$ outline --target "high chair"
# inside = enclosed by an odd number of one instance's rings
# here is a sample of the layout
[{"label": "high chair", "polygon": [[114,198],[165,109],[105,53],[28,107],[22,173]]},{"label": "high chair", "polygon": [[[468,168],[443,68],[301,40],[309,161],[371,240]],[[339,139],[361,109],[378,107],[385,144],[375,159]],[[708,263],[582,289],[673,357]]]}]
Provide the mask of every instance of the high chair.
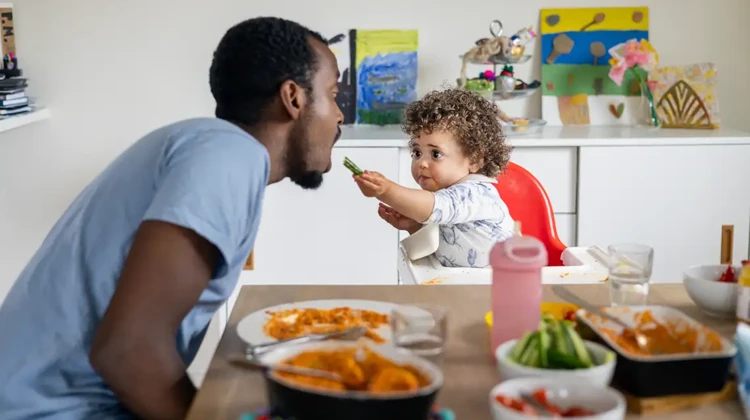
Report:
[{"label": "high chair", "polygon": [[498,177],[495,186],[501,197],[508,207],[512,218],[520,222],[523,235],[533,236],[540,240],[546,247],[548,254],[548,266],[563,266],[561,255],[566,247],[559,238],[557,233],[553,209],[546,191],[536,177],[522,167],[509,161],[506,171]]},{"label": "high chair", "polygon": [[[496,187],[502,199],[507,205],[514,220],[520,222],[522,234],[537,237],[547,248],[549,263],[542,270],[542,282],[547,284],[597,283],[607,281],[608,269],[590,251],[588,247],[568,248],[562,243],[557,234],[553,210],[548,195],[539,181],[529,172],[520,166],[511,162],[504,173],[499,176]],[[398,264],[401,284],[491,284],[492,268],[457,268],[443,267],[433,255],[413,261],[408,258],[408,254],[402,243]]]}]

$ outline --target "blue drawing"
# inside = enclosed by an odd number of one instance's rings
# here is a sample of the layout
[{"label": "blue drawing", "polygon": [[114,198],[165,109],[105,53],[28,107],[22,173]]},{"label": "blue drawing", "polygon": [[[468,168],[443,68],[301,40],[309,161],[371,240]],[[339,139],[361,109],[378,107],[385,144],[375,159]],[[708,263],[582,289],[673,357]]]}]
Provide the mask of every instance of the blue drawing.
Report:
[{"label": "blue drawing", "polygon": [[417,52],[404,52],[402,53],[388,53],[365,57],[357,68],[357,123],[382,125],[391,124],[399,124],[402,120],[403,110],[407,104],[417,99],[417,94],[416,90],[418,69],[417,58]]}]

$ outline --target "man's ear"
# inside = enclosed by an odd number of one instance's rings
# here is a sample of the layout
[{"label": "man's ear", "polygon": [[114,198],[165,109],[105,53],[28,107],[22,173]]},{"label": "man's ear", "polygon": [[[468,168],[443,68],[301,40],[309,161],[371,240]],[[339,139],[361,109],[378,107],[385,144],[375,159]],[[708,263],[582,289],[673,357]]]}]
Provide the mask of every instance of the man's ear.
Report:
[{"label": "man's ear", "polygon": [[295,120],[299,119],[302,111],[305,108],[307,99],[305,90],[293,81],[287,79],[281,86],[279,93],[282,105],[291,119]]}]

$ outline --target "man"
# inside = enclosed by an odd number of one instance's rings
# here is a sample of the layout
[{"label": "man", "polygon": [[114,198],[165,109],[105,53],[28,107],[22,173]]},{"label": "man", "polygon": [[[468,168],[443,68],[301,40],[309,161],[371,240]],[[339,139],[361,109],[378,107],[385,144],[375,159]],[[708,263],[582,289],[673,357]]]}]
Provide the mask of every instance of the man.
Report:
[{"label": "man", "polygon": [[54,227],[17,280],[0,309],[0,419],[50,419],[61,420],[130,418],[177,419],[185,416],[196,390],[185,373],[199,346],[212,315],[232,292],[255,240],[265,187],[287,177],[304,188],[316,188],[322,183],[322,174],[331,169],[331,154],[343,117],[336,103],[338,71],[335,58],[320,35],[292,22],[275,18],[256,18],[240,23],[227,32],[217,48],[210,71],[210,87],[217,104],[215,118],[187,120],[158,129],[135,143],[84,189]]}]

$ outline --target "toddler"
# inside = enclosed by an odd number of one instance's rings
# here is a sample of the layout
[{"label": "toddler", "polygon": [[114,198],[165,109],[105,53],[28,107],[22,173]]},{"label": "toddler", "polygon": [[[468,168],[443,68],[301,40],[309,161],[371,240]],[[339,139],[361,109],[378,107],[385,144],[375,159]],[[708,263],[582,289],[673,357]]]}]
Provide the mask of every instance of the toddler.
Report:
[{"label": "toddler", "polygon": [[498,117],[498,109],[494,104],[469,91],[450,89],[431,92],[423,98],[408,105],[403,126],[405,133],[409,135],[412,160],[411,173],[421,190],[407,188],[393,182],[377,172],[367,171],[353,177],[365,196],[375,197],[381,202],[378,211],[381,218],[396,228],[413,234],[425,224],[439,224],[440,243],[435,255],[444,267],[485,267],[489,265],[489,251],[495,243],[513,235],[514,224],[507,207],[500,197],[494,185],[497,176],[507,165],[511,149],[506,143]]}]

